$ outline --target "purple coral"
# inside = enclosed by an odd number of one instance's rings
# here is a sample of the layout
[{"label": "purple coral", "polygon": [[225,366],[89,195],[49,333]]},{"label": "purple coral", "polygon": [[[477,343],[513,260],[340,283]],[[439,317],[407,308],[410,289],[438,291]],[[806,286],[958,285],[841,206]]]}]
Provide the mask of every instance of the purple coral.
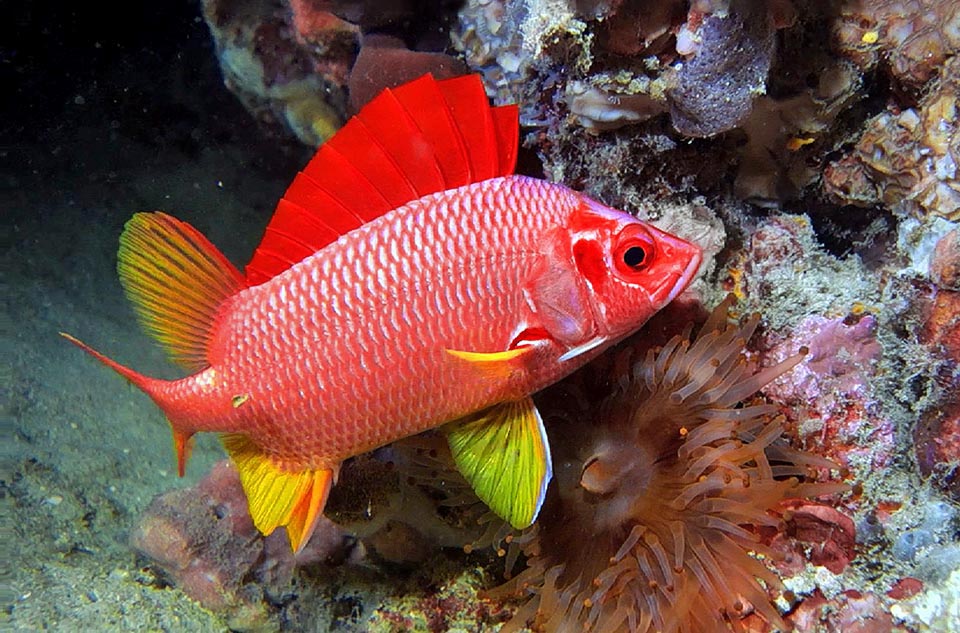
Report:
[{"label": "purple coral", "polygon": [[794,354],[800,341],[808,341],[810,353],[808,360],[793,371],[765,388],[765,394],[788,407],[788,415],[798,428],[798,433],[804,444],[849,466],[853,460],[864,460],[873,468],[889,465],[894,458],[896,434],[893,422],[882,414],[873,392],[872,384],[882,349],[877,339],[877,321],[872,315],[863,315],[832,319],[812,314],[794,328],[789,339],[769,335],[765,345],[769,346],[763,354],[773,362]]},{"label": "purple coral", "polygon": [[725,16],[711,15],[703,19],[697,32],[699,46],[695,55],[680,66],[667,93],[674,127],[684,135],[699,137],[711,136],[735,127],[751,113],[754,99],[765,91],[766,78],[772,62],[774,50],[774,27],[765,14],[758,16],[744,16],[731,13]]},{"label": "purple coral", "polygon": [[797,345],[796,341],[806,341],[810,352],[805,362],[788,376],[776,381],[766,388],[765,393],[781,402],[802,402],[812,404],[816,402],[826,411],[851,400],[864,401],[870,397],[868,382],[881,353],[881,347],[876,338],[876,319],[868,314],[858,319],[827,318],[819,315],[810,316],[794,329],[791,337],[792,343],[786,343],[771,354],[775,359],[795,352],[789,350]]}]

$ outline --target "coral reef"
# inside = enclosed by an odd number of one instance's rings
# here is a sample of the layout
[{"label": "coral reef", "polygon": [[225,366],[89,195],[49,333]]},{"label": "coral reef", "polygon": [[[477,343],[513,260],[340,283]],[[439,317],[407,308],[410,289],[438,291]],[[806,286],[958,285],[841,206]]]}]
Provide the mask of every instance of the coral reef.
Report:
[{"label": "coral reef", "polygon": [[[452,38],[471,69],[481,73],[497,102],[518,101],[523,123],[543,131],[532,139],[550,167],[589,152],[589,143],[578,138],[577,126],[598,134],[633,124],[633,147],[623,161],[655,173],[698,173],[698,191],[726,188],[725,173],[714,174],[684,153],[683,137],[715,137],[704,149],[720,164],[736,168],[734,195],[758,205],[776,207],[800,198],[818,202],[824,192],[836,203],[949,215],[957,212],[955,107],[952,98],[960,71],[954,61],[960,33],[960,12],[948,1],[841,2],[834,10],[824,3],[781,0],[777,2],[606,2],[474,0],[465,4]],[[691,183],[671,183],[671,188],[682,194]],[[853,152],[849,152],[850,137],[863,137]]]},{"label": "coral reef", "polygon": [[[205,0],[204,7],[227,84],[257,118],[280,124],[313,146],[334,132],[342,120],[378,91],[427,71],[445,77],[470,70],[481,73],[495,103],[520,103],[522,124],[543,130],[534,141],[550,166],[585,145],[573,132],[577,125],[598,133],[641,123],[627,161],[661,173],[700,173],[700,191],[725,187],[726,173],[710,174],[685,153],[678,139],[712,137],[708,146],[719,163],[736,169],[733,194],[760,206],[779,207],[792,200],[826,195],[833,203],[885,208],[902,213],[935,213],[956,219],[960,203],[956,182],[958,62],[954,58],[960,43],[960,11],[949,2],[926,0],[845,1],[834,9],[810,0],[663,2],[576,2],[572,0],[470,0],[461,7],[442,2],[426,11],[413,0],[374,9],[369,3],[292,0],[274,7],[242,0]],[[892,82],[884,97],[863,104],[866,88],[874,88]],[[463,62],[446,52],[451,45],[463,56]],[[690,183],[671,183],[682,194]],[[851,134],[860,138],[851,150]]]},{"label": "coral reef", "polygon": [[274,609],[269,605],[283,603],[285,595],[293,590],[295,567],[345,559],[350,555],[354,539],[328,520],[321,523],[307,547],[294,558],[283,529],[264,538],[255,528],[247,510],[247,503],[236,470],[228,461],[218,463],[197,486],[164,494],[154,500],[130,536],[131,546],[169,581],[206,608],[223,615],[231,629],[241,631],[271,630],[276,628]]},{"label": "coral reef", "polygon": [[[858,557],[838,577],[778,563],[785,584],[800,600],[790,621],[800,630],[839,625],[824,613],[846,611],[851,596],[872,596],[860,606],[869,606],[877,623],[893,620],[911,630],[942,630],[951,619],[949,570],[956,565],[956,519],[933,508],[948,506],[937,491],[956,494],[952,396],[960,386],[955,367],[940,346],[923,341],[930,306],[940,290],[933,279],[950,279],[952,253],[944,247],[956,225],[938,216],[902,220],[897,235],[880,236],[877,260],[872,252],[840,259],[824,251],[805,216],[774,216],[741,225],[747,239],[740,249],[731,251],[725,287],[744,297],[744,304],[769,316],[755,344],[759,357],[769,364],[793,355],[802,343],[811,347],[810,359],[767,387],[764,394],[784,405],[785,433],[793,445],[825,455],[847,466],[859,487],[843,503],[856,524]],[[922,582],[915,597],[887,595],[889,588],[907,576]],[[774,540],[770,546],[780,548],[787,562],[800,560],[794,549]],[[859,569],[869,551],[870,570]],[[838,525],[828,531],[842,533]]]},{"label": "coral reef", "polygon": [[853,61],[864,71],[870,71],[881,65],[896,80],[908,88],[919,89],[939,71],[945,61],[960,51],[960,8],[955,3],[938,0],[882,0],[870,2],[849,0],[840,3],[839,19],[832,25],[833,42],[839,52]]},{"label": "coral reef", "polygon": [[317,145],[333,134],[342,122],[345,98],[343,89],[360,34],[358,28],[328,13],[304,14],[309,3],[298,3],[299,10],[289,15],[272,4],[245,0],[204,0],[203,14],[213,36],[225,83],[258,121],[288,129],[306,144]]},{"label": "coral reef", "polygon": [[443,22],[447,3],[436,3],[425,15],[415,2],[396,2],[387,7],[359,2],[328,2],[320,0],[289,0],[277,4],[257,2],[253,0],[203,0],[204,17],[213,37],[225,83],[257,120],[288,131],[307,145],[318,146],[338,129],[343,120],[383,88],[393,87],[430,71],[439,78],[461,74],[467,70],[461,61],[443,52],[447,42],[430,41],[432,36],[412,37],[410,31],[403,33],[413,44],[391,34],[395,23],[409,23],[415,16],[423,25],[421,33],[429,33],[433,19]]},{"label": "coral reef", "polygon": [[942,77],[915,108],[900,109],[892,106],[866,123],[864,131],[853,150],[841,159],[830,164],[824,172],[824,190],[838,204],[850,204],[863,207],[881,204],[895,212],[906,214],[938,214],[955,221],[960,220],[960,179],[957,174],[960,157],[960,115],[956,96],[960,93],[960,58],[953,57],[944,68]]},{"label": "coral reef", "polygon": [[774,29],[763,9],[760,16],[730,12],[725,15],[711,15],[700,18],[697,27],[688,38],[696,43],[692,58],[679,66],[674,76],[668,79],[667,97],[674,129],[687,136],[702,137],[715,135],[737,126],[750,114],[755,97],[765,92],[766,77],[771,65],[774,48]]},{"label": "coral reef", "polygon": [[[783,530],[780,503],[788,499],[807,498],[844,490],[842,483],[801,483],[812,470],[832,468],[830,461],[790,449],[781,443],[782,419],[776,416],[777,407],[748,399],[758,390],[799,363],[805,351],[763,370],[744,356],[744,348],[760,321],[756,314],[739,326],[727,324],[728,300],[720,304],[696,336],[676,335],[660,349],[623,349],[605,369],[553,390],[556,401],[579,401],[579,410],[556,407],[549,430],[554,448],[557,481],[532,537],[523,546],[529,567],[497,591],[496,595],[519,594],[527,600],[503,631],[518,630],[528,622],[547,631],[612,630],[652,631],[725,630],[746,614],[756,613],[772,626],[786,627],[766,590],[781,587],[778,577],[748,551],[776,560],[778,553],[760,540],[762,530]],[[795,510],[796,521],[807,513],[811,510]]]}]

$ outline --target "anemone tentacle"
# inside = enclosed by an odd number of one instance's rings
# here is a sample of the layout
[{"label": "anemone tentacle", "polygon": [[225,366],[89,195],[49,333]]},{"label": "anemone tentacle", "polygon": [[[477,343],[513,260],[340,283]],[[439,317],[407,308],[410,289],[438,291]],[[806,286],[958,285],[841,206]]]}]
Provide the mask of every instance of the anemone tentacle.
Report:
[{"label": "anemone tentacle", "polygon": [[[564,384],[566,412],[549,418],[555,460],[573,472],[580,465],[580,477],[561,477],[545,503],[536,532],[523,543],[529,567],[492,594],[496,596],[520,595],[526,602],[501,631],[517,631],[526,626],[548,633],[622,630],[671,633],[741,630],[740,619],[751,610],[776,628],[786,628],[770,596],[781,588],[779,577],[754,555],[777,556],[760,541],[758,529],[781,525],[776,509],[783,499],[816,496],[843,490],[840,484],[805,482],[809,468],[838,468],[832,462],[782,445],[783,421],[775,406],[758,401],[740,403],[803,360],[802,352],[774,366],[760,369],[744,350],[759,325],[760,315],[751,315],[740,325],[729,323],[730,298],[719,305],[695,337],[688,329],[657,350],[625,349],[609,362],[609,373],[594,380],[606,393],[595,399],[589,398],[589,378]],[[569,415],[570,401],[580,403],[580,415]]]}]

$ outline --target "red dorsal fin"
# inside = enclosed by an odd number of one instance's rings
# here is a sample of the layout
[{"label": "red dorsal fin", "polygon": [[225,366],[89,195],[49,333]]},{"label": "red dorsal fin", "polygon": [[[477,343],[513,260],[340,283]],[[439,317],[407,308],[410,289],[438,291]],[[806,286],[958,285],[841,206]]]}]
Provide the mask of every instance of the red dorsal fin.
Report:
[{"label": "red dorsal fin", "polygon": [[439,81],[427,75],[396,88],[382,91],[324,145],[297,176],[278,205],[261,242],[245,271],[250,286],[266,281],[350,231],[402,205],[429,194],[512,173],[516,159],[518,139],[517,106],[491,107],[477,74]]}]

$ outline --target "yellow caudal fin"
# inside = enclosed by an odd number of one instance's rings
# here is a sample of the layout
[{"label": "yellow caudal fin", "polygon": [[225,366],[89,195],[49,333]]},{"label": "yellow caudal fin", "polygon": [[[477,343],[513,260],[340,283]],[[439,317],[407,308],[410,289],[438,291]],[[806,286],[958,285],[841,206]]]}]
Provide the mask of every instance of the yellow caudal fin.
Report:
[{"label": "yellow caudal fin", "polygon": [[542,420],[531,398],[527,397],[519,401],[507,402],[450,423],[444,427],[454,460],[461,473],[474,489],[478,497],[498,515],[518,530],[527,527],[535,521],[546,494],[547,486],[552,476],[552,467],[549,446]]},{"label": "yellow caudal fin", "polygon": [[293,550],[298,553],[309,540],[321,515],[336,474],[334,469],[315,469],[287,470],[263,453],[248,437],[238,434],[223,434],[222,440],[236,467],[248,502],[249,511],[254,524],[262,534],[269,535],[278,527],[285,527]]},{"label": "yellow caudal fin", "polygon": [[165,349],[172,360],[195,372],[207,366],[207,346],[218,312],[223,302],[247,285],[242,275],[208,239],[190,225],[163,213],[137,213],[127,223],[121,236],[118,254],[118,273],[126,294],[132,303],[140,323]]}]

